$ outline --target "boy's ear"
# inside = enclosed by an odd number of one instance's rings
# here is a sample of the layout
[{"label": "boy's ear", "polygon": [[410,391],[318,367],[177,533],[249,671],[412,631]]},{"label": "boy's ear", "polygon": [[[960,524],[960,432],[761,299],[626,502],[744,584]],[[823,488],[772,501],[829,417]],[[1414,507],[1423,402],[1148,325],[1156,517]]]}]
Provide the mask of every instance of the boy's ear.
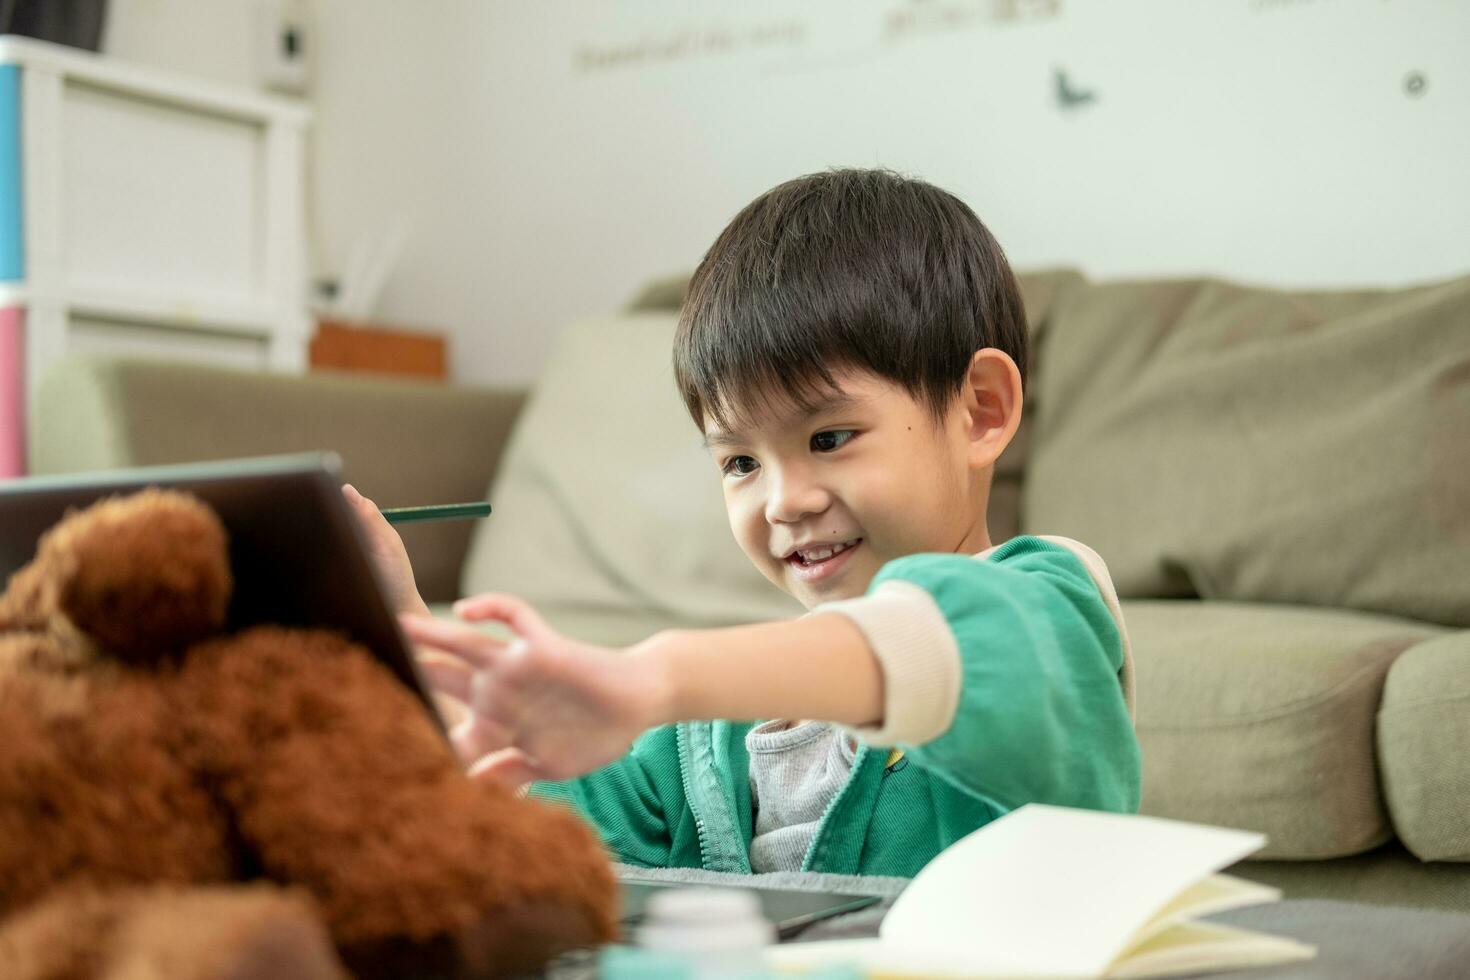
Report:
[{"label": "boy's ear", "polygon": [[969,464],[973,470],[992,466],[1015,435],[1021,420],[1023,404],[1022,382],[1019,370],[1011,356],[996,348],[983,348],[974,354],[970,363],[962,396],[968,419]]}]

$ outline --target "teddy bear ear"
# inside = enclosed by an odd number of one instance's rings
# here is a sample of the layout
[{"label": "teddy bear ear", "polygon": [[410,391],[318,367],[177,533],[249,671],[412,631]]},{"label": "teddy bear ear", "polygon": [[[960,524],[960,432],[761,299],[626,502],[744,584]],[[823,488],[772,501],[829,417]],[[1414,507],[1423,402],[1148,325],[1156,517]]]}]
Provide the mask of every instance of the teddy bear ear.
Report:
[{"label": "teddy bear ear", "polygon": [[38,558],[66,571],[57,593],[60,610],[79,630],[93,638],[102,653],[133,663],[150,663],[223,629],[233,584],[229,565],[227,535],[217,515],[198,499],[184,493],[150,488],[129,496],[104,500],[66,518],[44,540]]}]

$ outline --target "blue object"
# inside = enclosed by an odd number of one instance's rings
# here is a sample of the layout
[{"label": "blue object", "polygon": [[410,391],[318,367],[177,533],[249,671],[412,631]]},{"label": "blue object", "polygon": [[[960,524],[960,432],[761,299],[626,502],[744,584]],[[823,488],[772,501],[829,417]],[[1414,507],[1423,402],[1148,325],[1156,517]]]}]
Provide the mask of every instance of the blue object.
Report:
[{"label": "blue object", "polygon": [[798,975],[792,973],[762,970],[752,973],[727,974],[719,970],[717,959],[702,966],[699,957],[623,945],[604,947],[599,960],[599,976],[604,980],[699,980],[713,973],[731,980],[791,980],[796,975],[802,980],[863,980],[863,973],[855,967],[833,966],[803,972]]},{"label": "blue object", "polygon": [[688,958],[664,952],[645,950],[629,946],[611,946],[604,949],[600,957],[598,974],[604,980],[693,980],[694,970]]},{"label": "blue object", "polygon": [[0,65],[0,281],[17,281],[24,278],[24,247],[22,213],[20,67],[16,65]]}]

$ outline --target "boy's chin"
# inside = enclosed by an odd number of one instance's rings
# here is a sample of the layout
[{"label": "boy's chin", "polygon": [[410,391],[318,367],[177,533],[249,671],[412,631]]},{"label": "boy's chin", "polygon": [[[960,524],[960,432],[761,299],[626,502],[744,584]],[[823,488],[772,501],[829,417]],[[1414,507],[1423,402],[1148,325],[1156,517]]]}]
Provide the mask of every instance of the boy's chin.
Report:
[{"label": "boy's chin", "polygon": [[801,590],[792,592],[793,596],[809,611],[825,603],[851,598],[861,597],[865,591],[861,589],[851,590],[834,590],[817,593],[812,590]]},{"label": "boy's chin", "polygon": [[845,574],[826,581],[813,582],[801,579],[788,573],[778,585],[809,609],[823,603],[862,596],[866,593],[874,573],[861,574],[858,569],[852,569],[850,574]]}]

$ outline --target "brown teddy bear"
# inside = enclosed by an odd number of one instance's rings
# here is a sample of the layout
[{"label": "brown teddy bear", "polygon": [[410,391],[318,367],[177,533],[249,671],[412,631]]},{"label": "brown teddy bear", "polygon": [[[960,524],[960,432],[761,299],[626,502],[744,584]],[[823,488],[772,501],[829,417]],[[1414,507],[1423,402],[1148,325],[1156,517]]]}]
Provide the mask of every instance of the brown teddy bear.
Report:
[{"label": "brown teddy bear", "polygon": [[0,601],[0,975],[10,980],[333,978],[347,976],[474,977],[528,972],[563,950],[607,941],[615,935],[616,886],[607,857],[593,833],[573,814],[467,778],[419,700],[363,648],[332,632],[261,625],[223,636],[232,583],[225,530],[209,507],[183,493],[151,489],[71,513],[43,537],[34,560],[12,577]]}]

